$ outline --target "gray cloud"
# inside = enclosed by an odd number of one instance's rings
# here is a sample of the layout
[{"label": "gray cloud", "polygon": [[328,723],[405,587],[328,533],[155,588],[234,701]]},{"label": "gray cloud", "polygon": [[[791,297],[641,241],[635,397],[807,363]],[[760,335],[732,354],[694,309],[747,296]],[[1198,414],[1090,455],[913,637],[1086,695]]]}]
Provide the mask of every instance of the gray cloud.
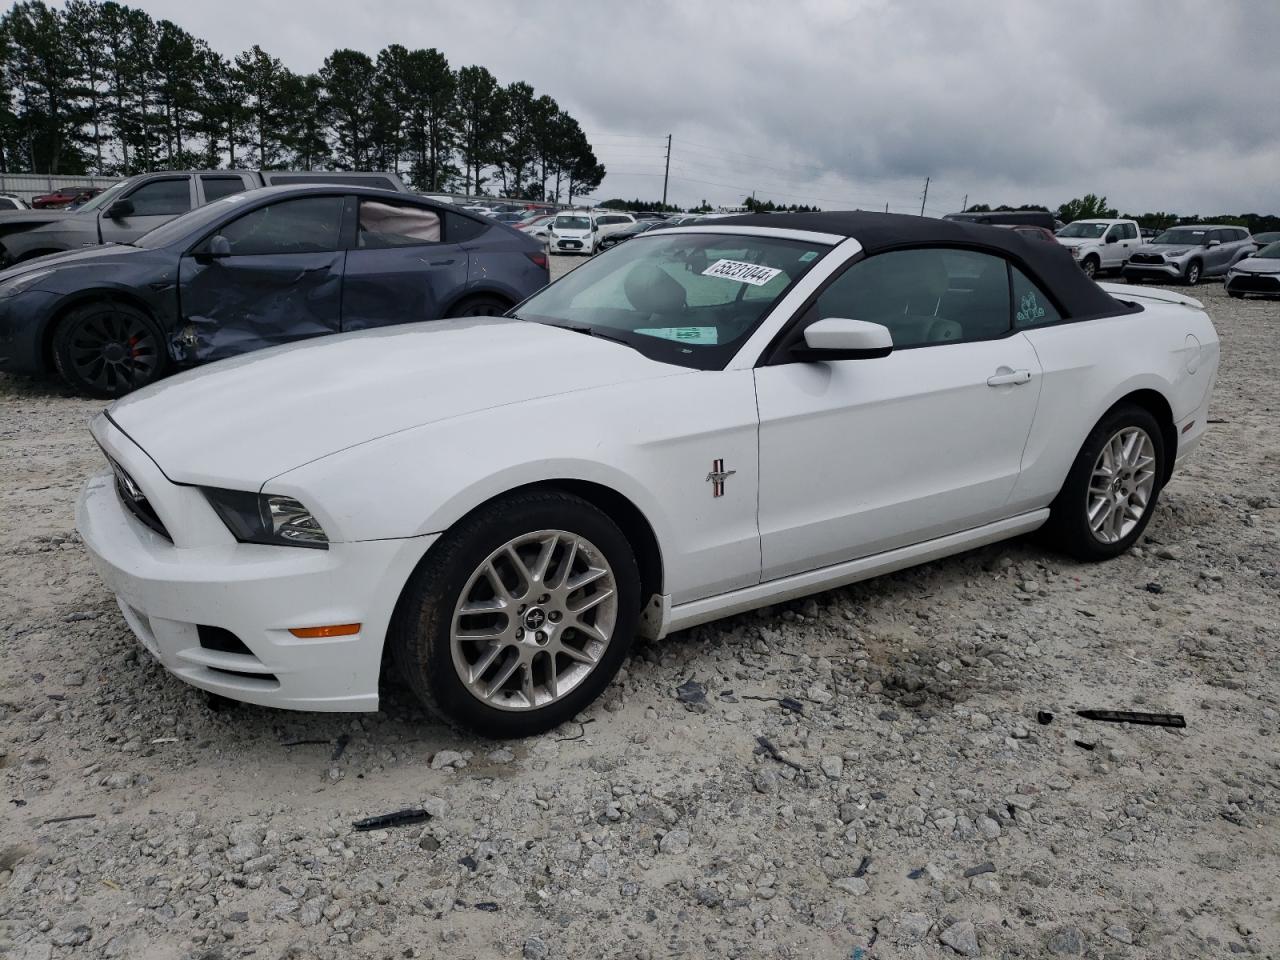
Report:
[{"label": "gray cloud", "polygon": [[1269,0],[1034,3],[1018,0],[807,2],[639,0],[530,6],[498,2],[243,2],[192,4],[179,0],[139,0],[153,16],[172,19],[228,55],[258,42],[296,70],[314,70],[333,47],[350,46],[372,52],[391,42],[440,48],[455,66],[483,63],[503,81],[526,80],[580,118],[611,172],[599,195],[655,198],[660,194],[664,137],[674,134],[671,197],[677,202],[739,203],[744,193],[835,208],[858,206],[918,211],[922,180],[931,175],[929,212],[955,210],[966,193],[971,201],[1055,204],[1088,191],[1104,193],[1123,210],[1195,213],[1280,211],[1280,110],[1275,105],[1280,79],[1280,5]]}]

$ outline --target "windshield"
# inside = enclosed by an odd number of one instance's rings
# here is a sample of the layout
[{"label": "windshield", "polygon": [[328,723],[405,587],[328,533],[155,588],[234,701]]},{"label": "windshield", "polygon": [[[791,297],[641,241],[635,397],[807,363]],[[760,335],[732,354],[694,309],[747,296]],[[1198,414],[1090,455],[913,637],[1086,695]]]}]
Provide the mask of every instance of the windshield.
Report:
[{"label": "windshield", "polygon": [[1276,241],[1265,246],[1252,255],[1255,258],[1280,259],[1280,241]]},{"label": "windshield", "polygon": [[245,193],[238,193],[221,198],[175,218],[145,234],[132,243],[136,246],[149,249],[155,249],[180,240],[194,233],[199,233],[202,229],[230,212],[232,208],[243,205],[247,198]]},{"label": "windshield", "polygon": [[785,239],[704,233],[676,234],[658,233],[621,245],[579,267],[526,302],[519,310],[520,319],[585,329],[604,337],[622,340],[654,359],[699,369],[722,369],[776,301],[828,251],[828,247]]},{"label": "windshield", "polygon": [[78,213],[90,212],[105,208],[117,198],[129,187],[135,183],[141,177],[134,177],[116,184],[88,201],[76,209]]},{"label": "windshield", "polygon": [[1058,231],[1058,236],[1065,238],[1075,238],[1096,239],[1102,236],[1110,224],[1101,223],[1075,222]]},{"label": "windshield", "polygon": [[586,217],[558,217],[554,223],[555,229],[568,230],[589,230],[591,227],[590,219]]},{"label": "windshield", "polygon": [[1182,228],[1167,230],[1156,237],[1152,242],[1156,244],[1175,245],[1200,245],[1204,243],[1208,232],[1203,229],[1196,229]]}]

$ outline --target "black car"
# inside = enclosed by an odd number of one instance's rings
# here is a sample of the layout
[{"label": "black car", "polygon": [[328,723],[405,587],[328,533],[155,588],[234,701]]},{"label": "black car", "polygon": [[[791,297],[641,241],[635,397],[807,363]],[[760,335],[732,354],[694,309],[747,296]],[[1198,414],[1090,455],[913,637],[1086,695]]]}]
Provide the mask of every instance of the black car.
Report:
[{"label": "black car", "polygon": [[616,231],[601,238],[598,245],[601,250],[608,249],[632,237],[656,227],[661,221],[646,220],[633,223],[621,228]]},{"label": "black car", "polygon": [[194,365],[308,337],[446,317],[501,314],[548,282],[547,258],[541,243],[503,224],[418,198],[376,189],[336,185],[270,187],[231,195],[176,218],[128,244],[114,244],[36,258],[0,272],[0,372],[40,375],[55,370],[75,390],[99,397],[119,396],[154,380],[173,368]]}]

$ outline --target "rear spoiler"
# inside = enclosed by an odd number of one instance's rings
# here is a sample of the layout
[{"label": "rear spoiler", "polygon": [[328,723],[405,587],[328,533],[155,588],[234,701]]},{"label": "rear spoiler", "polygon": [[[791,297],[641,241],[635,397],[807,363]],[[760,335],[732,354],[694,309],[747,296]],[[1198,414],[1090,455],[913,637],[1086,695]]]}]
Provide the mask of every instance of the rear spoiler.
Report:
[{"label": "rear spoiler", "polygon": [[1144,300],[1178,304],[1197,309],[1204,309],[1203,303],[1197,299],[1180,294],[1160,289],[1121,284],[1103,282],[1098,285],[1106,292],[1117,299],[1126,300]]}]

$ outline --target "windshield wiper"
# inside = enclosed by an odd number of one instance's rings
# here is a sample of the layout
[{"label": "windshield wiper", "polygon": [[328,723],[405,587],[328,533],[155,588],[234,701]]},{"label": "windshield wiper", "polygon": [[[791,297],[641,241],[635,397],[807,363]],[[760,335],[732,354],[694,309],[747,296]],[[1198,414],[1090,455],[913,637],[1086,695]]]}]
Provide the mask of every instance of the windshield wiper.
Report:
[{"label": "windshield wiper", "polygon": [[547,325],[629,346],[635,346],[621,337],[604,332],[597,328],[588,325],[561,323],[548,320],[540,320],[517,316],[516,319]]}]

